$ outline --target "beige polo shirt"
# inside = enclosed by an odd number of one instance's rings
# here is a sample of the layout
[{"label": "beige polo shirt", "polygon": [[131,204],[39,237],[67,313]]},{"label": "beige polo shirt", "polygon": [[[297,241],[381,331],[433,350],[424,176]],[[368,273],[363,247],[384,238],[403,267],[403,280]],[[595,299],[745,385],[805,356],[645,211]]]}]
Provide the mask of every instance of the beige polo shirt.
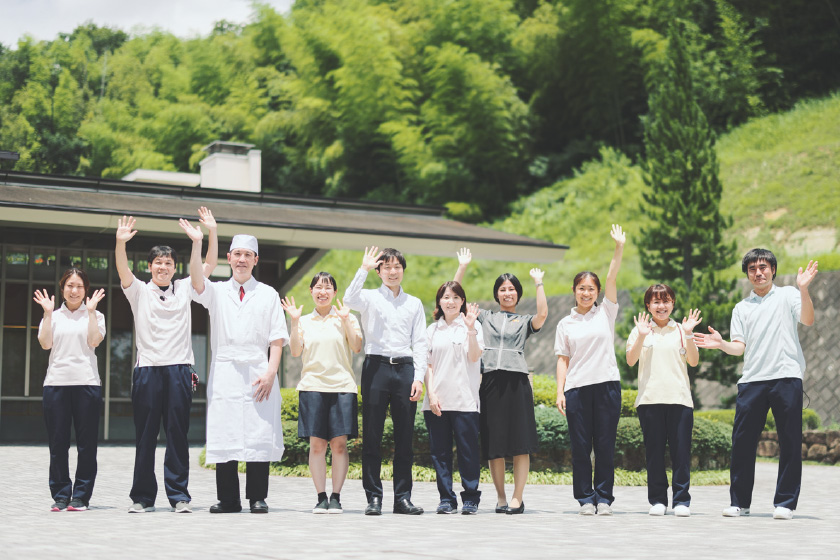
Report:
[{"label": "beige polo shirt", "polygon": [[[685,347],[685,339],[681,326],[672,318],[665,327],[653,326],[652,332],[645,337],[638,364],[638,395],[634,406],[653,404],[677,404],[693,408],[690,386],[685,355],[680,353],[680,348]],[[627,340],[626,347],[629,351],[638,337],[638,329],[634,327]]]},{"label": "beige polo shirt", "polygon": [[192,290],[189,278],[174,280],[164,292],[152,282],[144,283],[135,278],[128,288],[122,289],[130,304],[134,317],[138,367],[187,364],[191,365],[195,364],[191,343],[191,312]]},{"label": "beige polo shirt", "polygon": [[[352,367],[352,351],[346,336],[341,318],[333,310],[324,318],[316,311],[302,317],[298,324],[299,335],[303,343],[301,379],[297,386],[297,391],[312,391],[336,393],[357,393],[358,389]],[[351,314],[349,319],[355,332],[361,337],[361,331],[359,323],[355,316]]]}]

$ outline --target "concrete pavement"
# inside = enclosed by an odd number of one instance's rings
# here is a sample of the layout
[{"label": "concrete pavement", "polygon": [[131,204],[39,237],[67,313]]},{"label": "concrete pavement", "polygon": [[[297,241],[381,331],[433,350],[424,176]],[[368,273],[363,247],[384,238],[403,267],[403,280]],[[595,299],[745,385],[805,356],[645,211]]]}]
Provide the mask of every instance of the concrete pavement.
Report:
[{"label": "concrete pavement", "polygon": [[[209,515],[208,509],[215,501],[214,473],[197,466],[199,449],[191,449],[191,490],[194,514],[171,514],[162,486],[163,447],[157,453],[159,492],[156,513],[128,514],[134,450],[132,446],[100,446],[99,471],[90,511],[51,513],[48,485],[48,451],[46,445],[0,446],[0,469],[4,483],[0,493],[0,554],[4,559],[61,558],[241,557],[274,558],[467,558],[508,556],[534,558],[643,558],[658,557],[742,559],[759,557],[772,558],[837,557],[840,546],[840,467],[805,466],[800,507],[792,521],[772,520],[772,500],[777,464],[759,463],[751,517],[724,519],[719,512],[729,504],[728,487],[692,487],[691,518],[657,518],[647,515],[646,487],[617,487],[613,517],[580,517],[570,486],[527,486],[524,497],[525,515],[513,516],[493,514],[495,493],[489,485],[483,485],[484,498],[477,516],[434,515],[438,499],[435,483],[415,483],[413,501],[428,511],[420,517],[392,515],[388,506],[393,497],[389,481],[385,483],[385,514],[379,518],[362,516],[365,503],[361,482],[348,480],[342,493],[344,515],[312,515],[316,495],[310,479],[272,477],[267,501],[271,509],[268,515],[235,514]],[[76,466],[71,448],[71,474]]]}]

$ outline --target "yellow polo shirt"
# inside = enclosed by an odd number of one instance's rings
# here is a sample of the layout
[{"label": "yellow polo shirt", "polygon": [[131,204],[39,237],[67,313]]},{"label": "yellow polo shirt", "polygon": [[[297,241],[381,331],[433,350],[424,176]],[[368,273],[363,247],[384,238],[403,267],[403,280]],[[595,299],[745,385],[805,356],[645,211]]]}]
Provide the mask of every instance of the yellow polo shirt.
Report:
[{"label": "yellow polo shirt", "polygon": [[[645,338],[638,364],[638,395],[634,406],[653,404],[677,404],[693,408],[689,380],[687,370],[686,356],[680,353],[680,348],[685,347],[685,341],[681,326],[672,318],[665,327],[653,326],[652,332]],[[638,337],[638,329],[634,327],[627,340],[626,347],[629,351]]]},{"label": "yellow polo shirt", "polygon": [[[338,392],[357,393],[358,389],[352,367],[352,351],[347,340],[341,318],[332,309],[329,315],[323,317],[316,311],[302,317],[299,322],[299,334],[303,344],[301,379],[297,387],[298,391]],[[350,320],[356,333],[361,336],[359,321],[351,313]]]}]

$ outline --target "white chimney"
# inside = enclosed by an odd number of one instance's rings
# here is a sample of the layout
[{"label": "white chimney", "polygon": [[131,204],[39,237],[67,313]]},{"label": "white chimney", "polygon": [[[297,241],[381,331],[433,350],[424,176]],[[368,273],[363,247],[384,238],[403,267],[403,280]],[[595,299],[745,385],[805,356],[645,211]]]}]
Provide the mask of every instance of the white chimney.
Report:
[{"label": "white chimney", "polygon": [[201,149],[208,153],[207,157],[199,162],[200,170],[200,187],[205,188],[235,190],[249,192],[261,192],[261,151],[253,149],[254,145],[249,144],[219,141],[215,141]]}]

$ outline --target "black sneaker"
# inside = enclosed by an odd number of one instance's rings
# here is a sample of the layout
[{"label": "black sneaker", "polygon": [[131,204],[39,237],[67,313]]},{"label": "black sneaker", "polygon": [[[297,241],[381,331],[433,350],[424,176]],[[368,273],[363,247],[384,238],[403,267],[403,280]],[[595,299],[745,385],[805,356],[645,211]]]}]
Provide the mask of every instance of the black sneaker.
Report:
[{"label": "black sneaker", "polygon": [[66,501],[62,500],[56,500],[56,501],[51,507],[51,512],[60,512],[64,511],[68,508],[68,504]]},{"label": "black sneaker", "polygon": [[326,499],[324,499],[319,501],[317,505],[312,509],[312,514],[325,514],[329,513],[329,501]]},{"label": "black sneaker", "polygon": [[72,499],[67,507],[67,511],[87,511],[89,506],[82,501],[83,500],[78,499]]},{"label": "black sneaker", "polygon": [[328,514],[342,514],[343,512],[342,506],[339,499],[333,496],[329,501],[329,505]]},{"label": "black sneaker", "polygon": [[461,513],[464,515],[472,515],[477,514],[478,508],[478,504],[474,502],[470,501],[463,502]]},{"label": "black sneaker", "polygon": [[457,513],[457,506],[453,506],[450,502],[446,501],[442,501],[437,507],[436,512],[438,514],[453,514]]}]

